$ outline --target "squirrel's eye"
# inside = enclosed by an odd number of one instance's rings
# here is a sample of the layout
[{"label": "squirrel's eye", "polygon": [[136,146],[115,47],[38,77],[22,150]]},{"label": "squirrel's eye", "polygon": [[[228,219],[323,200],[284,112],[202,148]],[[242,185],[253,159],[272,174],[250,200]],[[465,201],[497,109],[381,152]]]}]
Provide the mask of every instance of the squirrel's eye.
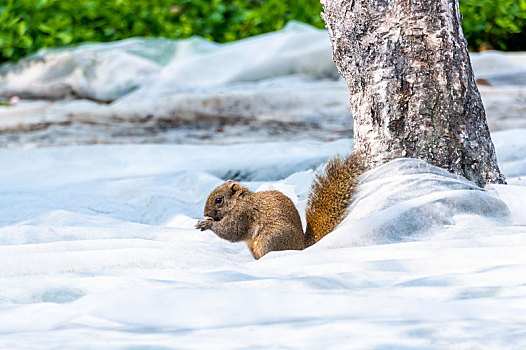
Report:
[{"label": "squirrel's eye", "polygon": [[219,197],[215,199],[215,203],[220,204],[218,203],[222,203],[223,199],[224,198]]}]

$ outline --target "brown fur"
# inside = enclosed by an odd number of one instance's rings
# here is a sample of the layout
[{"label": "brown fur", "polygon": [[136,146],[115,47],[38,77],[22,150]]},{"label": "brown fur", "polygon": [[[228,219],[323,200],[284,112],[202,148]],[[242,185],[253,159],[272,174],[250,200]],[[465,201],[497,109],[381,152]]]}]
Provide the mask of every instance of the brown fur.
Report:
[{"label": "brown fur", "polygon": [[[210,229],[220,237],[233,242],[245,241],[254,257],[258,259],[270,251],[285,250],[300,250],[304,248],[304,235],[302,229],[300,216],[291,200],[279,191],[252,192],[247,188],[236,182],[228,181],[214,190],[210,195],[205,205],[204,214],[208,219],[199,221],[196,227],[202,230]],[[221,203],[215,203],[218,198],[222,198]]]},{"label": "brown fur", "polygon": [[366,170],[360,155],[353,155],[345,158],[335,157],[328,162],[324,172],[316,176],[310,194],[306,211],[307,227],[305,234],[303,234],[300,217],[294,205],[290,199],[278,191],[252,192],[247,188],[236,182],[228,181],[214,190],[208,198],[204,210],[204,214],[207,218],[198,222],[196,228],[203,230],[210,229],[220,237],[233,242],[245,241],[256,260],[270,251],[283,250],[301,250],[315,243],[333,230],[345,217],[354,192],[358,177]]}]

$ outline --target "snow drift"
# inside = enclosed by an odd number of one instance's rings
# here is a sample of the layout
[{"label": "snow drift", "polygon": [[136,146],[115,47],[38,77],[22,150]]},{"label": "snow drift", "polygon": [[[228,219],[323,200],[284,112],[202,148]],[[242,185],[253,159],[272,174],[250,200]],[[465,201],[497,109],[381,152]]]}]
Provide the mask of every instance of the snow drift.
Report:
[{"label": "snow drift", "polygon": [[237,177],[253,190],[277,188],[292,198],[302,215],[314,168],[332,154],[348,152],[351,141],[258,143],[250,145],[199,146],[167,145],[77,146],[0,152],[0,316],[0,347],[12,349],[87,348],[91,349],[168,348],[251,348],[255,347],[340,348],[343,343],[354,348],[521,348],[526,346],[526,307],[524,271],[526,264],[526,224],[524,175],[526,129],[493,134],[502,168],[513,185],[493,185],[481,190],[471,183],[418,160],[398,159],[363,175],[355,203],[347,220],[335,231],[305,251],[273,252],[255,262],[244,243],[234,244],[220,239],[211,232],[193,229],[209,192],[226,178]]},{"label": "snow drift", "polygon": [[[0,107],[0,130],[28,130],[72,123],[101,124],[106,127],[96,131],[101,137],[83,142],[112,142],[111,133],[103,133],[115,123],[136,123],[142,127],[216,121],[224,123],[265,122],[271,121],[313,124],[323,127],[336,123],[352,131],[352,123],[345,124],[350,114],[347,88],[340,78],[331,57],[331,49],[326,31],[291,21],[283,30],[227,44],[216,44],[197,38],[176,41],[164,39],[149,39],[139,38],[104,44],[87,44],[71,48],[42,51],[14,65],[5,65],[0,70],[0,95],[7,99],[14,95],[22,97],[22,102],[10,107]],[[522,53],[505,53],[491,51],[471,54],[476,77],[485,81],[480,90],[488,113],[490,128],[497,130],[512,127],[526,127],[524,120],[525,103],[523,98],[526,81],[526,55]],[[79,130],[72,138],[83,136]]]}]

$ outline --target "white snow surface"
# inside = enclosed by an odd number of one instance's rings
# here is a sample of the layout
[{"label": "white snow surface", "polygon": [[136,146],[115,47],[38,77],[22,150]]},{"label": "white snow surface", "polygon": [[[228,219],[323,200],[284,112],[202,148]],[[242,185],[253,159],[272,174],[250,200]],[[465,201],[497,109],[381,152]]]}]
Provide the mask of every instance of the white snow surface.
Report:
[{"label": "white snow surface", "polygon": [[333,233],[305,251],[272,252],[256,262],[244,244],[225,242],[210,232],[193,229],[209,192],[226,178],[238,178],[253,190],[279,189],[292,198],[302,215],[314,168],[335,153],[345,153],[352,148],[350,139],[325,143],[301,141],[236,145],[121,145],[77,146],[23,150],[0,151],[0,349],[242,349],[265,348],[326,349],[522,349],[526,347],[526,189],[523,185],[526,176],[526,129],[497,132],[493,134],[501,167],[508,177],[510,185],[492,185],[483,190],[469,182],[416,159],[398,159],[363,174],[350,215]]},{"label": "white snow surface", "polygon": [[[135,38],[112,43],[82,45],[78,47],[41,51],[14,65],[4,65],[0,71],[0,96],[8,97],[16,95],[23,99],[18,105],[0,108],[0,130],[45,123],[86,122],[104,123],[114,119],[130,121],[158,120],[194,121],[199,118],[245,118],[302,120],[322,117],[348,118],[347,93],[344,82],[339,80],[336,68],[331,58],[331,50],[326,31],[292,21],[283,30],[227,44],[212,43],[197,37],[185,40]],[[65,98],[85,99],[56,102],[52,101]],[[102,104],[94,101],[112,103]]]},{"label": "white snow surface", "polygon": [[282,76],[296,75],[337,77],[336,69],[331,59],[331,50],[326,31],[292,21],[283,30],[227,44],[218,44],[196,37],[184,40],[135,38],[111,43],[81,45],[73,48],[43,50],[12,67],[6,65],[5,72],[0,77],[0,95],[15,95],[56,99],[71,96],[104,101],[114,100],[138,89],[130,100],[135,101],[139,98],[148,98],[205,88],[212,88],[240,82],[254,82]]},{"label": "white snow surface", "polygon": [[[34,129],[47,125],[61,125],[69,123],[110,124],[116,121],[156,123],[169,120],[173,123],[190,123],[200,120],[246,120],[315,123],[323,125],[348,119],[350,114],[348,89],[338,74],[332,59],[330,43],[327,32],[296,22],[291,22],[282,30],[226,44],[213,43],[197,37],[185,40],[134,38],[112,43],[90,44],[52,50],[43,50],[13,65],[9,64],[0,67],[0,96],[7,100],[15,95],[21,98],[20,103],[8,107],[0,106],[0,130]],[[475,76],[486,81],[487,86],[480,86],[491,130],[525,127],[524,116],[526,109],[526,53],[486,52],[471,54]],[[111,142],[109,135],[104,143]]]}]

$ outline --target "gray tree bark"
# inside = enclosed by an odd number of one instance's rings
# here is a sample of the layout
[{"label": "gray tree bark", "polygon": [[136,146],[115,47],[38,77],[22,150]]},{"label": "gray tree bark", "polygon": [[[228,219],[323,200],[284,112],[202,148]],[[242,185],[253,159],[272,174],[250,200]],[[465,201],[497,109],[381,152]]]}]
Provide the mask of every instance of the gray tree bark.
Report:
[{"label": "gray tree bark", "polygon": [[399,157],[419,158],[463,176],[482,186],[486,183],[506,183],[498,167],[494,148],[487,125],[485,113],[475,81],[465,39],[462,31],[458,0],[321,0],[325,12],[322,16],[326,24],[333,49],[333,58],[351,93],[350,103],[355,125],[354,133],[355,149],[364,152],[368,166],[372,167]]}]

